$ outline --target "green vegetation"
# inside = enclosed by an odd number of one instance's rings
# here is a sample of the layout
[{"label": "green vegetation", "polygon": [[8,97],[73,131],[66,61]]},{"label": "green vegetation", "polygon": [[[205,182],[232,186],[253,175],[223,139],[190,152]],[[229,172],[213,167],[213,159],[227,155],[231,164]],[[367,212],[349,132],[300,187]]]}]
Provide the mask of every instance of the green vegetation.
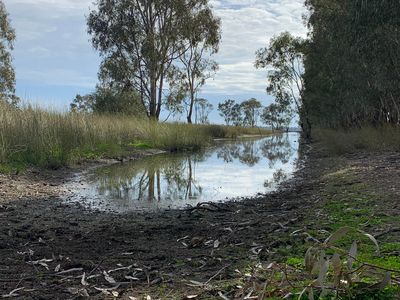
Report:
[{"label": "green vegetation", "polygon": [[[215,17],[208,1],[200,0],[142,1],[122,0],[118,1],[104,0],[99,0],[87,18],[88,31],[91,36],[93,47],[98,50],[103,60],[100,67],[99,78],[102,86],[118,86],[123,89],[134,90],[138,92],[141,104],[149,118],[159,120],[162,109],[171,105],[171,99],[176,103],[184,103],[188,112],[187,119],[191,124],[195,96],[206,80],[212,76],[217,65],[208,58],[217,52],[220,39],[220,19]],[[167,83],[178,83],[184,96],[178,101],[173,97],[164,97]]]},{"label": "green vegetation", "polygon": [[231,99],[226,100],[218,104],[218,109],[220,116],[224,118],[226,124],[228,125],[241,126],[256,127],[261,113],[262,105],[256,98],[252,98],[247,100],[240,103],[236,103],[236,101]]},{"label": "green vegetation", "polygon": [[140,97],[136,91],[127,91],[119,88],[103,87],[97,86],[95,92],[82,96],[78,94],[70,105],[71,112],[97,113],[100,114],[122,114],[128,116],[133,116],[142,117],[145,115],[145,111],[140,102]]},{"label": "green vegetation", "polygon": [[119,115],[102,115],[78,113],[62,113],[52,112],[30,107],[20,109],[0,102],[0,159],[1,171],[20,169],[27,165],[33,165],[54,168],[83,159],[93,159],[103,157],[116,157],[130,153],[136,149],[155,148],[170,151],[176,151],[195,150],[207,145],[215,138],[233,138],[246,134],[268,134],[268,131],[259,129],[241,128],[212,125],[193,125],[162,123]]},{"label": "green vegetation", "polygon": [[313,139],[321,145],[330,155],[341,155],[347,153],[356,153],[360,151],[400,151],[400,128],[393,126],[387,126],[385,127],[366,127],[358,129],[343,130],[323,129],[317,129],[313,131]]},{"label": "green vegetation", "polygon": [[306,114],[303,114],[304,109],[303,98],[303,58],[307,43],[303,38],[293,37],[289,32],[284,32],[277,36],[272,38],[269,43],[268,47],[259,49],[256,54],[256,58],[255,67],[267,70],[268,74],[268,81],[267,92],[275,98],[275,103],[273,103],[264,110],[262,118],[265,123],[273,127],[281,128],[288,127],[293,116],[293,112],[300,116],[300,125],[307,137],[309,137],[311,125]]},{"label": "green vegetation", "polygon": [[396,1],[331,0],[307,0],[306,5],[309,11],[308,26],[310,33],[310,38],[305,57],[304,89],[303,100],[307,112],[314,127],[346,128],[364,126],[373,126],[387,124],[398,125],[400,120],[400,89],[399,85],[400,73],[399,36],[398,32],[400,7]]},{"label": "green vegetation", "polygon": [[15,31],[12,27],[10,21],[8,13],[4,4],[1,0],[0,3],[0,101],[4,101],[15,105],[20,99],[15,95],[15,71],[12,65],[12,56],[11,51],[13,50],[16,37]]},{"label": "green vegetation", "polygon": [[[216,289],[228,293],[233,290],[245,295],[251,291],[261,299],[281,299],[286,296],[290,299],[309,299],[312,293],[314,299],[363,299],[367,300],[378,299],[398,299],[400,292],[398,284],[389,285],[389,280],[384,278],[390,273],[394,283],[400,274],[400,243],[396,232],[378,235],[376,239],[379,246],[379,254],[372,237],[367,237],[366,233],[382,232],[386,228],[397,228],[400,218],[397,213],[392,211],[395,202],[393,193],[383,191],[372,181],[367,184],[361,179],[366,171],[363,167],[348,167],[339,157],[332,160],[337,166],[329,169],[321,178],[320,198],[298,224],[287,233],[280,232],[273,236],[269,236],[270,239],[279,240],[281,246],[272,250],[274,263],[270,265],[271,257],[265,265],[248,262],[248,266],[239,270],[245,275],[221,283]],[[321,265],[311,272],[310,268],[321,261],[329,266],[326,270],[321,272]],[[349,256],[351,247],[355,257],[349,265]],[[321,297],[321,286],[327,287],[325,296]],[[340,287],[336,295],[335,286]],[[343,275],[340,283],[336,280]],[[298,298],[303,290],[303,296]],[[357,249],[353,246],[356,241]]]}]

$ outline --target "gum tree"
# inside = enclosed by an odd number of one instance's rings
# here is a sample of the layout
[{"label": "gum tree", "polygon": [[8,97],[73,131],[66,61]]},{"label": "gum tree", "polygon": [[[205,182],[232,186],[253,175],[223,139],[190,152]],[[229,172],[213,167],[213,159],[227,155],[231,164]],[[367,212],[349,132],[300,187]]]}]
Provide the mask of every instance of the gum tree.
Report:
[{"label": "gum tree", "polygon": [[161,112],[168,73],[173,64],[189,49],[190,43],[186,32],[188,24],[196,19],[198,15],[209,9],[208,0],[98,0],[96,4],[97,8],[91,11],[87,19],[88,31],[91,35],[94,48],[98,50],[103,60],[100,73],[100,78],[128,89],[134,89],[140,93],[140,98],[149,118],[158,120]]},{"label": "gum tree", "polygon": [[15,73],[14,69],[12,65],[12,58],[11,51],[13,50],[16,37],[15,31],[12,27],[10,22],[9,15],[3,2],[0,0],[0,100],[11,104],[16,105],[19,100],[15,95]]},{"label": "gum tree", "polygon": [[256,68],[260,68],[269,70],[267,79],[269,83],[267,90],[269,94],[274,96],[277,104],[281,106],[281,110],[285,110],[289,111],[293,105],[296,112],[300,117],[300,124],[307,138],[310,138],[311,125],[308,116],[307,109],[303,102],[303,85],[304,87],[303,76],[304,70],[303,63],[304,55],[307,45],[305,40],[298,37],[293,37],[289,32],[284,32],[277,36],[271,39],[268,47],[259,49],[256,54]]},{"label": "gum tree", "polygon": [[251,127],[255,127],[257,125],[257,121],[260,114],[260,110],[262,106],[262,105],[257,99],[253,98],[250,99],[241,103],[241,108],[243,112],[244,117],[243,122],[246,125]]},{"label": "gum tree", "polygon": [[218,64],[213,60],[210,57],[218,52],[218,48],[221,36],[220,31],[220,20],[213,15],[212,11],[208,8],[199,12],[195,12],[192,21],[188,21],[185,30],[185,36],[187,36],[189,44],[187,49],[182,47],[183,51],[180,56],[181,70],[180,68],[181,81],[188,95],[188,100],[186,104],[187,110],[187,122],[192,124],[192,116],[197,93],[206,82],[206,80],[212,78],[218,69]]}]

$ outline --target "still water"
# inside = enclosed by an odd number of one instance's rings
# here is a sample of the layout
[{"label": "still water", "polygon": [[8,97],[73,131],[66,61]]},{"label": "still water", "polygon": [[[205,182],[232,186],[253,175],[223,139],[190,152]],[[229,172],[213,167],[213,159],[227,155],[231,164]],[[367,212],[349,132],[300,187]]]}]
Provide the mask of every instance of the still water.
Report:
[{"label": "still water", "polygon": [[119,212],[138,210],[152,210],[182,208],[202,202],[210,201],[217,202],[254,196],[260,193],[265,193],[275,190],[278,184],[290,178],[295,170],[298,157],[299,135],[295,133],[259,138],[245,138],[233,141],[216,141],[213,147],[197,153],[163,154],[153,156],[123,164],[117,164],[97,169],[90,172],[77,180],[83,182],[77,189],[74,185],[75,195],[70,200],[79,202],[98,209]]}]

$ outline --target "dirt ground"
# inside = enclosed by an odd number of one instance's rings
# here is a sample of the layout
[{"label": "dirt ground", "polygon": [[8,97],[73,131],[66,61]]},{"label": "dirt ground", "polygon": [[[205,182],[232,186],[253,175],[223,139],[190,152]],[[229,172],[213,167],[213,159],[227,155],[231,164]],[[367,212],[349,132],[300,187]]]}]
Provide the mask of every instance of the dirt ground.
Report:
[{"label": "dirt ground", "polygon": [[[89,211],[77,204],[64,204],[59,197],[59,193],[68,193],[62,189],[62,183],[71,171],[40,173],[0,177],[0,197],[4,197],[0,203],[0,295],[18,299],[120,299],[191,299],[190,295],[199,294],[199,283],[211,284],[216,281],[227,280],[253,262],[267,263],[278,259],[303,242],[289,237],[290,233],[298,229],[315,226],[308,221],[325,199],[321,196],[327,193],[327,175],[346,168],[355,170],[355,181],[366,183],[390,196],[381,209],[385,214],[399,215],[400,207],[400,153],[363,154],[337,158],[331,158],[312,148],[306,152],[303,165],[296,173],[294,179],[282,185],[277,192],[238,202],[214,205],[206,205],[188,210],[153,213],[133,213],[118,215],[110,213]],[[216,291],[207,291],[195,299],[220,299]],[[378,234],[397,224],[388,224],[383,227],[370,228],[371,233]],[[390,238],[399,241],[399,235],[393,234]]]}]

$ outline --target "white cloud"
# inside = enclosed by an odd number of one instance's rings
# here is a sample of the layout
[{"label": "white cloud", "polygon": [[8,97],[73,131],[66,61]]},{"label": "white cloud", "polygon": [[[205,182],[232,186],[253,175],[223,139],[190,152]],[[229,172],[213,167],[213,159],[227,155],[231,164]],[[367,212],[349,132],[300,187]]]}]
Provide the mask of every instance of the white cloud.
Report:
[{"label": "white cloud", "polygon": [[255,70],[253,65],[255,60],[255,54],[256,50],[267,45],[269,39],[283,31],[288,31],[296,35],[305,36],[307,31],[302,24],[302,15],[305,11],[303,4],[303,0],[282,0],[278,1],[244,0],[231,0],[229,1],[212,1],[212,4],[215,9],[216,13],[222,20],[222,28],[223,34],[221,47],[216,59],[220,64],[220,71],[216,76],[214,81],[208,83],[204,89],[211,93],[223,93],[225,92],[241,94],[245,92],[259,93],[265,90],[266,85],[265,72]]},{"label": "white cloud", "polygon": [[[17,32],[17,41],[14,54],[17,74],[17,79],[39,84],[53,84],[69,86],[87,86],[96,82],[99,59],[97,54],[92,50],[86,30],[86,24],[85,17],[88,13],[93,0],[3,0],[10,14],[12,22]],[[206,94],[246,94],[263,93],[266,85],[264,71],[256,70],[253,66],[256,50],[265,46],[272,36],[286,30],[296,35],[305,36],[306,30],[302,24],[302,15],[305,11],[302,0],[211,0],[216,14],[221,18],[223,35],[219,54],[215,58],[220,64],[220,70],[214,80],[210,80],[203,90]]]}]

